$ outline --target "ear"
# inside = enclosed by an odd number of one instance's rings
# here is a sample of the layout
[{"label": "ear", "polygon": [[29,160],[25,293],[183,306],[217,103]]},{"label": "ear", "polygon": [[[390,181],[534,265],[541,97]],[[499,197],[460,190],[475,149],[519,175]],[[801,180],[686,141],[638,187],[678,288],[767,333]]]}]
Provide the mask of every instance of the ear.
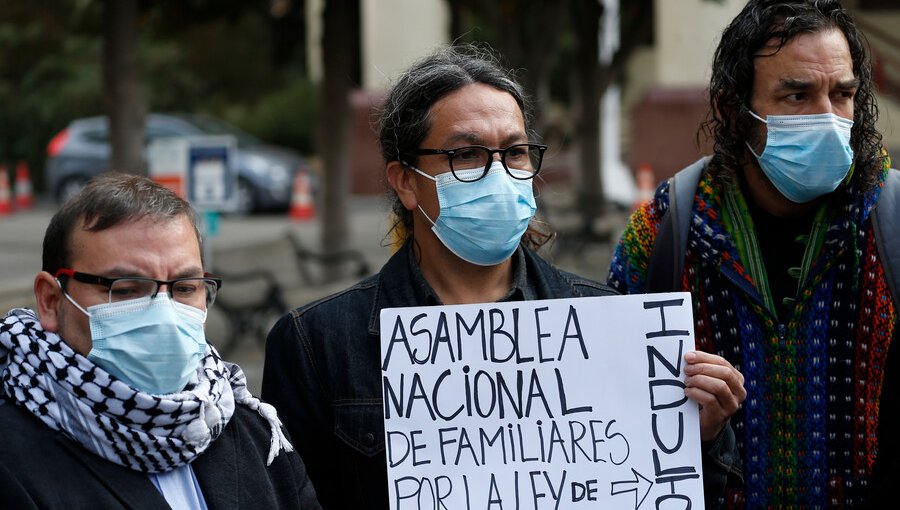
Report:
[{"label": "ear", "polygon": [[45,331],[58,333],[59,323],[59,312],[61,304],[61,300],[65,299],[62,294],[62,290],[57,281],[49,272],[41,271],[35,277],[33,288],[37,306],[38,316],[42,327]]},{"label": "ear", "polygon": [[386,171],[387,181],[397,194],[401,202],[407,210],[414,210],[418,204],[418,200],[416,196],[416,184],[415,173],[410,171],[400,162],[395,160],[387,164]]}]

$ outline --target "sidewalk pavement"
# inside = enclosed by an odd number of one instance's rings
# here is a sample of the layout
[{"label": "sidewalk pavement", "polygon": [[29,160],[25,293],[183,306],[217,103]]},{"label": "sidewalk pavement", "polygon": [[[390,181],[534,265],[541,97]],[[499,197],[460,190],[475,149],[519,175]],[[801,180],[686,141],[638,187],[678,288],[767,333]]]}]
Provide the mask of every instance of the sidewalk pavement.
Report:
[{"label": "sidewalk pavement", "polygon": [[[14,307],[34,307],[32,284],[34,275],[40,270],[43,234],[56,206],[45,202],[38,202],[33,209],[0,218],[0,309],[4,313]],[[223,216],[219,219],[218,232],[207,241],[212,265],[216,265],[216,260],[231,261],[252,257],[266,263],[266,257],[275,256],[260,248],[292,231],[309,249],[318,250],[321,236],[320,218],[305,222],[294,222],[285,214],[238,217]],[[558,193],[544,199],[553,212],[549,218],[560,231],[560,237],[543,252],[543,256],[564,269],[604,282],[614,244],[627,218],[627,212],[613,212],[598,221],[598,231],[609,233],[609,239],[579,239],[573,215],[560,213],[571,210],[566,193]],[[352,196],[349,205],[351,236],[350,247],[364,254],[371,272],[377,271],[390,256],[390,251],[385,245],[385,236],[388,230],[388,204],[382,196]],[[255,393],[260,389],[263,361],[264,338],[245,338],[230,357],[242,366],[248,378],[250,390]],[[222,272],[240,272],[241,267],[218,267]],[[272,261],[272,267],[279,267],[279,261]],[[228,284],[226,280],[222,292],[227,292]]]}]

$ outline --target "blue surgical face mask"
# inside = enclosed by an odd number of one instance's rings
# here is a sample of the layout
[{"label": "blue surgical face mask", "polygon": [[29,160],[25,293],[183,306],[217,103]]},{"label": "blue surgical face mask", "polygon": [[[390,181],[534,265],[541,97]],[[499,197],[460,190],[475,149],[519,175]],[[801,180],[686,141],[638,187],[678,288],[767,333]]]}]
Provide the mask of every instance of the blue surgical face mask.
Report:
[{"label": "blue surgical face mask", "polygon": [[206,350],[207,345],[204,332],[205,311],[172,300],[163,291],[153,298],[149,297],[113,303],[105,303],[83,308],[64,292],[67,299],[89,317],[93,345],[87,357],[101,368],[139,390],[151,394],[168,394],[181,391],[189,382]]},{"label": "blue surgical face mask", "polygon": [[750,111],[751,115],[767,125],[767,136],[765,149],[761,155],[757,155],[748,143],[747,146],[757,159],[762,170],[775,187],[788,199],[797,203],[805,203],[835,190],[846,177],[853,163],[853,151],[850,146],[850,139],[853,122],[831,113],[808,115],[768,115],[766,121]]},{"label": "blue surgical face mask", "polygon": [[[501,162],[495,161],[482,179],[474,182],[461,182],[450,171],[433,177],[413,167],[414,171],[435,182],[440,210],[437,220],[432,220],[419,205],[423,215],[433,224],[432,230],[440,241],[458,257],[473,264],[487,266],[499,264],[509,258],[517,247],[536,209],[531,180],[519,180],[508,176]],[[479,174],[483,172],[483,168],[456,172]],[[510,169],[510,172],[521,172],[523,176],[532,174],[526,171]]]}]

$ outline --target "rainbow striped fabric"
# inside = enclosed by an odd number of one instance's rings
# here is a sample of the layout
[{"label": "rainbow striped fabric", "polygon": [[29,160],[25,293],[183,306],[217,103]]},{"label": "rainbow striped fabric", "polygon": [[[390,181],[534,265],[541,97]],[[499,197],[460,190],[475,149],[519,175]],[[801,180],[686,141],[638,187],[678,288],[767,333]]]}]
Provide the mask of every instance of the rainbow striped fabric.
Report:
[{"label": "rainbow striped fabric", "polygon": [[[734,237],[721,219],[722,185],[705,172],[695,197],[682,288],[693,293],[697,348],[724,356],[744,374],[748,396],[740,412],[732,419],[744,465],[744,488],[728,495],[728,508],[851,508],[862,504],[878,449],[879,408],[883,385],[883,373],[897,318],[875,244],[869,215],[880,191],[880,187],[869,193],[854,192],[854,182],[836,192],[842,194],[821,248],[788,321],[781,323],[769,312],[739,256]],[[635,211],[616,249],[607,282],[622,293],[643,292],[649,255],[659,223],[668,206],[668,183],[662,183],[651,201]]]}]

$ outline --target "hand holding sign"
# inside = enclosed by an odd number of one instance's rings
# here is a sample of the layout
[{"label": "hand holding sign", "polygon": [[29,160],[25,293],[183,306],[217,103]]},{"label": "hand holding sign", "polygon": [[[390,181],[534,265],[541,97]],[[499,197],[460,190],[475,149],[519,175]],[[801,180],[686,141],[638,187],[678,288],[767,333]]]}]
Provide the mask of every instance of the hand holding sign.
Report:
[{"label": "hand holding sign", "polygon": [[701,441],[710,441],[716,438],[730,416],[736,413],[747,394],[744,387],[744,376],[722,357],[700,351],[685,353],[686,366],[684,370],[686,375],[685,382],[685,395],[700,405]]}]

